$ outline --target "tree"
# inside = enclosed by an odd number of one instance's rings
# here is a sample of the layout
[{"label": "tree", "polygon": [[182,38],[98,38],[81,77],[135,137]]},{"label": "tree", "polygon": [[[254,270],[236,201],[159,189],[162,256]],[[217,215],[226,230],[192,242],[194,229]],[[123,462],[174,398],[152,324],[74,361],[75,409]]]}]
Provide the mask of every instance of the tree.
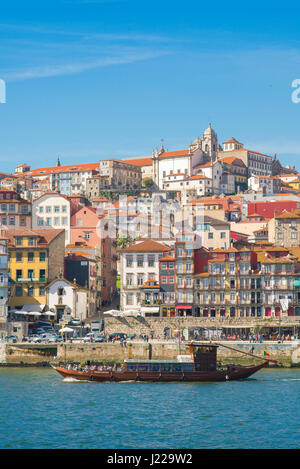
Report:
[{"label": "tree", "polygon": [[153,178],[147,177],[142,180],[142,185],[147,189],[151,189],[154,183],[152,179]]}]

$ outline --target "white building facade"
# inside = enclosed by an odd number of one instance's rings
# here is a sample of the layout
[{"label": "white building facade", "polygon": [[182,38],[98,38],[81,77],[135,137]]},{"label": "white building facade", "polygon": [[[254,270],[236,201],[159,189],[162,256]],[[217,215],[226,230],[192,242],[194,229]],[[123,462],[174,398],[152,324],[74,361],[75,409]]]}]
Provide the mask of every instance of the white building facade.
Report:
[{"label": "white building facade", "polygon": [[35,229],[44,228],[61,229],[65,229],[65,243],[70,245],[71,239],[70,221],[72,214],[72,205],[68,198],[58,193],[46,193],[32,202],[32,228]]},{"label": "white building facade", "polygon": [[159,282],[159,259],[165,254],[171,251],[170,247],[164,244],[149,239],[131,246],[122,250],[120,254],[120,306],[122,311],[135,310],[141,311],[141,287],[150,280]]}]

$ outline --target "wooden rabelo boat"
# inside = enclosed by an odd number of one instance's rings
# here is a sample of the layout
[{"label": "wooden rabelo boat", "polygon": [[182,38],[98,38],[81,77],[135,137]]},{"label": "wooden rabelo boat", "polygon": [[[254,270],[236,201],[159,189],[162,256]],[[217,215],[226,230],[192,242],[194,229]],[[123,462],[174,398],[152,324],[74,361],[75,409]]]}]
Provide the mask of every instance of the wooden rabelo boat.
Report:
[{"label": "wooden rabelo boat", "polygon": [[[255,357],[264,360],[260,364],[252,366],[228,365],[224,368],[217,368],[217,349],[219,344],[193,342],[189,344],[190,356],[178,356],[177,360],[148,360],[128,359],[124,360],[123,371],[106,370],[102,371],[88,369],[79,371],[60,366],[53,366],[54,369],[65,378],[72,378],[79,380],[102,382],[113,381],[117,382],[126,381],[172,382],[176,381],[197,382],[211,382],[246,379],[264,367],[270,362],[277,363],[275,360],[265,359],[261,357]],[[252,354],[233,349],[238,352],[254,357]]]}]

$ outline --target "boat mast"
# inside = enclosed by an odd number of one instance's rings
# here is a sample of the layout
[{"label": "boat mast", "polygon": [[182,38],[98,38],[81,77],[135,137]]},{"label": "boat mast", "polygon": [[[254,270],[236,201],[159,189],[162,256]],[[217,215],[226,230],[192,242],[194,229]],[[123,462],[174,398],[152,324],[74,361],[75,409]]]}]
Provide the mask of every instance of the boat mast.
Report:
[{"label": "boat mast", "polygon": [[247,352],[242,351],[234,348],[227,345],[222,344],[220,343],[216,343],[216,345],[218,345],[222,347],[227,348],[234,351],[247,355],[251,356],[252,358],[256,358],[262,360],[266,362],[271,362],[277,364],[277,360],[268,359],[266,358],[254,355]]}]

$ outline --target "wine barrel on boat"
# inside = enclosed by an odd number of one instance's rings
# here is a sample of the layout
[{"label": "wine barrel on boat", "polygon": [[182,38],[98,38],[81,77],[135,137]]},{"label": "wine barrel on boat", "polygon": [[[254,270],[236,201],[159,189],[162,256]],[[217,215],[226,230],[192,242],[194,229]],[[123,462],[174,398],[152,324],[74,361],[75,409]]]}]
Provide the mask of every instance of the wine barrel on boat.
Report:
[{"label": "wine barrel on boat", "polygon": [[215,371],[217,367],[217,350],[218,346],[213,344],[197,344],[192,342],[189,346],[191,356],[194,362],[194,367],[195,371]]}]

